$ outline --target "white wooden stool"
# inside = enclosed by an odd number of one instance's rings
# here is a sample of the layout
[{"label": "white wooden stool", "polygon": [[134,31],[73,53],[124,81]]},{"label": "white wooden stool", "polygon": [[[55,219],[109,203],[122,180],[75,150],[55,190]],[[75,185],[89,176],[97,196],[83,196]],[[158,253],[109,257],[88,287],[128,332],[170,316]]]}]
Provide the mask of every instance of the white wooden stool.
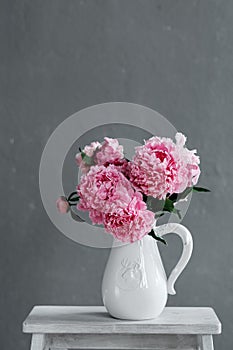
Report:
[{"label": "white wooden stool", "polygon": [[172,349],[189,350],[193,349],[206,350],[214,350],[212,335],[221,333],[221,324],[212,308],[181,307],[167,307],[164,311],[157,319],[144,321],[127,321],[115,319],[109,316],[104,307],[100,306],[35,306],[23,324],[23,332],[32,334],[31,350],[66,349],[158,349]]}]

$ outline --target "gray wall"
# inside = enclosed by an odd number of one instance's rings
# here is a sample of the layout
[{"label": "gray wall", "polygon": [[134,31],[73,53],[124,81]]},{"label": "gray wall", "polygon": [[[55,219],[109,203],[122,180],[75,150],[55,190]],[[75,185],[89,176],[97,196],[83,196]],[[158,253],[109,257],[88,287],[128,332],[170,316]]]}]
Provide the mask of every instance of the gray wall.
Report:
[{"label": "gray wall", "polygon": [[[38,185],[38,170],[41,153],[49,136],[59,123],[74,112],[91,105],[108,101],[129,101],[145,105],[157,110],[188,136],[190,147],[197,147],[202,159],[202,175],[200,184],[213,189],[210,195],[195,195],[184,222],[192,231],[195,243],[193,258],[177,284],[178,295],[169,298],[169,305],[213,306],[223,322],[223,334],[215,339],[216,349],[233,349],[232,327],[233,323],[233,287],[232,220],[233,204],[232,198],[233,98],[233,1],[201,0],[126,1],[108,0],[89,1],[55,0],[44,1],[18,0],[0,0],[0,7],[0,70],[1,118],[0,122],[1,192],[0,210],[1,216],[0,270],[1,350],[29,349],[29,336],[21,334],[21,323],[34,304],[101,304],[100,289],[102,275],[109,251],[89,248],[77,244],[62,236],[48,219],[41,202]],[[168,248],[162,248],[168,271],[176,261],[181,248],[179,240],[170,236]]]}]

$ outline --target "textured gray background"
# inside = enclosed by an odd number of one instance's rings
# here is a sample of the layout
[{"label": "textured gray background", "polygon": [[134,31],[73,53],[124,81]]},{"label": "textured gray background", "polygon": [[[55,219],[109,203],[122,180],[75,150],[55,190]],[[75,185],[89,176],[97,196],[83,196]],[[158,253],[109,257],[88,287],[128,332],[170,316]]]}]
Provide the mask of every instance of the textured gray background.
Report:
[{"label": "textured gray background", "polygon": [[[231,221],[233,209],[232,198],[233,98],[233,2],[212,0],[115,1],[111,0],[85,1],[55,0],[43,1],[7,0],[0,2],[0,55],[1,59],[0,72],[1,117],[0,126],[1,174],[0,189],[1,193],[0,210],[1,215],[0,280],[1,350],[29,349],[29,336],[21,334],[21,322],[34,304],[101,304],[100,290],[101,280],[108,252],[81,246],[69,240],[59,233],[49,220],[42,206],[38,185],[38,170],[41,153],[48,138],[57,125],[74,112],[91,105],[108,101],[129,101],[152,107],[168,118],[177,128],[187,134],[190,147],[197,147],[202,159],[202,174],[200,185],[211,187],[212,193],[208,195],[195,195],[184,222],[193,233],[195,247],[191,262],[177,283],[177,296],[169,297],[169,305],[213,306],[223,322],[223,334],[215,339],[216,349],[233,349],[232,329],[233,325],[233,281],[232,226]],[[162,248],[168,271],[176,261],[182,247],[177,238],[169,237],[169,248]]]}]

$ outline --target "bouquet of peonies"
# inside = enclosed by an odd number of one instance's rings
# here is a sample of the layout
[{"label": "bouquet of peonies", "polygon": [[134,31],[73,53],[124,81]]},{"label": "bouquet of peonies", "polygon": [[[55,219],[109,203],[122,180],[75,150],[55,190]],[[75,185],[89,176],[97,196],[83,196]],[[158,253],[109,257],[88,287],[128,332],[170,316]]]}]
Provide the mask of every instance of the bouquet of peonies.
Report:
[{"label": "bouquet of peonies", "polygon": [[173,212],[180,216],[180,212],[175,205],[180,200],[184,200],[191,191],[208,192],[209,190],[195,186],[200,175],[199,158],[196,154],[196,150],[189,150],[185,147],[186,137],[178,132],[175,137],[176,142],[169,138],[153,137],[145,141],[143,146],[135,147],[135,154],[131,161],[124,157],[123,146],[119,144],[118,140],[105,137],[104,143],[93,142],[82,149],[76,156],[76,161],[82,172],[81,180],[76,190],[67,197],[60,197],[57,201],[57,208],[62,213],[67,213],[71,206],[77,206],[78,210],[89,212],[89,216],[93,224],[103,225],[106,232],[111,234],[117,239],[124,242],[133,242],[140,239],[147,234],[165,243],[163,239],[157,236],[153,230],[157,218],[168,212]]}]

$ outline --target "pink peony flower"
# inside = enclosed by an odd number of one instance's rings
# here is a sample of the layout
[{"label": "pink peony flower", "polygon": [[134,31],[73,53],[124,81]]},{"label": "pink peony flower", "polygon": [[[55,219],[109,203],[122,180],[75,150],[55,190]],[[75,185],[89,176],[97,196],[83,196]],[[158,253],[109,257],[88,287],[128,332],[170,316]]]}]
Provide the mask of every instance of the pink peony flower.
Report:
[{"label": "pink peony flower", "polygon": [[172,153],[175,146],[171,139],[155,137],[150,138],[152,139],[147,140],[143,146],[136,147],[136,153],[129,165],[129,172],[130,180],[135,187],[137,189],[141,191],[146,195],[155,197],[160,199],[164,199],[167,193],[173,193],[174,182],[177,172],[177,165],[174,160]]},{"label": "pink peony flower", "polygon": [[[91,158],[93,157],[94,159],[94,155],[97,149],[101,147],[101,144],[98,142],[93,142],[89,145],[86,145],[83,150],[83,152],[87,157]],[[79,166],[82,173],[87,173],[90,169],[91,165],[86,162],[85,163],[85,159],[83,159],[81,153],[78,153],[75,158],[78,166]],[[93,162],[94,164],[94,160],[93,158]]]},{"label": "pink peony flower", "polygon": [[100,149],[101,145],[98,141],[94,141],[96,142],[92,142],[90,145],[86,145],[83,150],[83,151],[85,154],[86,155],[89,157],[93,157],[95,153],[98,149],[99,147]]},{"label": "pink peony flower", "polygon": [[200,161],[199,157],[195,154],[197,150],[189,150],[185,147],[186,137],[181,133],[177,133],[175,137],[176,141],[176,146],[173,154],[174,158],[178,165],[178,172],[174,192],[179,193],[183,192],[186,188],[195,185],[198,181],[200,174],[200,169],[199,167]]},{"label": "pink peony flower", "polygon": [[153,137],[146,141],[143,146],[136,147],[136,153],[129,165],[129,176],[130,180],[136,189],[141,191],[145,194],[160,199],[165,199],[167,194],[178,193],[183,192],[185,188],[196,184],[200,173],[199,165],[199,158],[195,154],[196,151],[189,151],[185,146],[186,137],[180,133],[176,133],[176,145],[171,139],[167,138]]},{"label": "pink peony flower", "polygon": [[114,139],[106,137],[103,139],[105,140],[102,145],[100,149],[96,152],[95,157],[96,164],[101,165],[110,164],[114,162],[118,161],[124,158],[123,150],[123,146],[119,145],[118,139]]},{"label": "pink peony flower", "polygon": [[80,210],[89,211],[89,216],[93,224],[104,224],[105,230],[110,233],[119,240],[126,242],[132,242],[141,238],[146,234],[151,231],[152,225],[154,221],[154,213],[148,210],[146,205],[143,201],[142,194],[133,189],[129,180],[119,171],[115,165],[110,165],[106,167],[102,165],[92,166],[89,172],[81,177],[81,181],[77,188],[77,192],[80,198],[77,208]]},{"label": "pink peony flower", "polygon": [[64,196],[62,196],[58,198],[56,202],[56,205],[59,212],[63,214],[67,213],[69,210],[69,204],[67,200]]},{"label": "pink peony flower", "polygon": [[82,173],[86,174],[90,170],[91,166],[96,165],[103,165],[107,166],[110,164],[115,164],[118,168],[122,172],[126,171],[127,162],[124,158],[123,150],[123,146],[119,145],[118,139],[114,139],[105,137],[104,141],[102,145],[98,142],[92,142],[91,144],[84,147],[83,152],[88,158],[88,162],[83,159],[81,153],[76,154],[76,161],[81,170]]},{"label": "pink peony flower", "polygon": [[110,163],[108,163],[108,162],[103,165],[106,166],[110,165],[114,165],[117,170],[121,172],[124,176],[128,177],[129,170],[128,168],[128,164],[129,164],[127,160],[125,159],[119,159],[121,160],[116,160]]},{"label": "pink peony flower", "polygon": [[142,197],[139,193],[135,193],[135,194],[131,201],[127,206],[123,207],[115,207],[115,210],[111,212],[104,215],[104,225],[106,232],[110,233],[117,239],[123,242],[133,242],[140,239],[151,231],[154,220],[154,213],[146,209],[146,204],[142,201]]},{"label": "pink peony flower", "polygon": [[90,210],[89,212],[89,216],[93,224],[95,224],[99,225],[103,224],[104,216],[104,215],[101,211],[95,210]]},{"label": "pink peony flower", "polygon": [[[127,179],[122,173],[118,171],[114,165],[110,165],[106,167],[102,165],[95,165],[97,166],[92,166],[89,172],[81,177],[80,183],[77,188],[78,195],[80,196],[78,207],[79,210],[93,210],[101,212],[111,211],[111,207],[119,205],[120,206],[129,203],[134,193],[134,189],[132,188],[131,183]],[[95,216],[94,212],[92,215]]]}]

